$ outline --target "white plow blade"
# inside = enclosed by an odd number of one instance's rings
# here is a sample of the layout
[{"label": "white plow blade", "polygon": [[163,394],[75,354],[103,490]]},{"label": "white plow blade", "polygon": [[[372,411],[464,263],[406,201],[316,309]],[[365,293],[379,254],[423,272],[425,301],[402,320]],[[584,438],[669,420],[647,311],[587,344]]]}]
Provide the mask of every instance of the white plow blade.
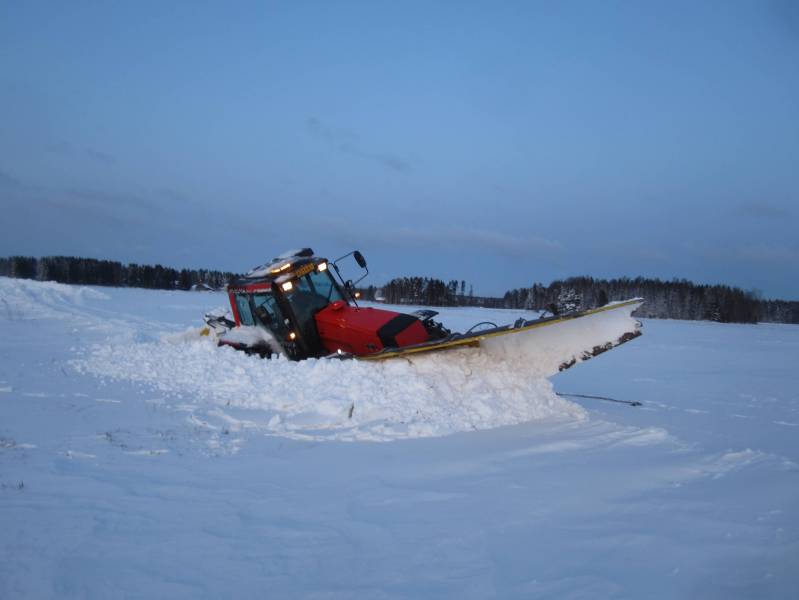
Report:
[{"label": "white plow blade", "polygon": [[644,302],[640,298],[633,301],[613,303],[582,316],[572,318],[568,317],[509,335],[499,336],[481,340],[480,348],[489,355],[516,364],[519,368],[540,377],[548,377],[641,335],[641,324],[630,314]]}]

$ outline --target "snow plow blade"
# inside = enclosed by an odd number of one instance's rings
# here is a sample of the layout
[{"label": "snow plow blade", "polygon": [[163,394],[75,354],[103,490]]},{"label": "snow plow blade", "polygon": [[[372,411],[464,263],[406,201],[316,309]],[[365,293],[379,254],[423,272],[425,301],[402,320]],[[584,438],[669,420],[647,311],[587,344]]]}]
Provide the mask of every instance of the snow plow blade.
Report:
[{"label": "snow plow blade", "polygon": [[542,376],[549,376],[607,351],[641,335],[641,324],[631,314],[643,303],[643,299],[637,298],[625,301],[612,303],[599,308],[517,323],[466,334],[454,334],[446,338],[412,346],[386,349],[374,354],[355,357],[359,360],[382,360],[401,357],[408,358],[425,353],[468,348],[477,348],[489,356],[509,361],[524,363],[526,368]]}]

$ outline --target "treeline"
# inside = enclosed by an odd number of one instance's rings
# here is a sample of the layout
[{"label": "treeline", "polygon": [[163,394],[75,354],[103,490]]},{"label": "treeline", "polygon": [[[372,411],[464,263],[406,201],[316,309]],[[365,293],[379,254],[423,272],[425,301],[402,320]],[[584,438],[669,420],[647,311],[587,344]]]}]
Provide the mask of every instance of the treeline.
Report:
[{"label": "treeline", "polygon": [[[359,289],[363,298],[397,304],[411,304],[433,306],[475,306],[535,310],[570,310],[596,307],[610,301],[641,297],[647,301],[635,314],[641,317],[749,323],[772,322],[799,324],[799,301],[762,300],[754,293],[723,285],[700,285],[681,278],[669,281],[645,278],[596,279],[584,276],[555,281],[546,286],[538,282],[530,287],[509,290],[502,298],[475,296],[471,285],[462,280],[445,281],[427,277],[407,277],[395,278],[381,288],[373,286]],[[122,286],[162,289],[223,288],[236,274],[229,272],[201,269],[176,269],[159,265],[124,264],[114,261],[75,257],[53,256],[40,258],[13,256],[0,259],[0,276],[34,279],[72,284]]]},{"label": "treeline", "polygon": [[799,323],[799,303],[777,300],[760,300],[755,293],[743,291],[739,288],[721,285],[700,285],[683,279],[667,281],[645,278],[595,279],[587,276],[570,278],[553,282],[548,286],[538,283],[528,288],[510,290],[503,296],[503,305],[508,308],[523,308],[533,310],[545,310],[562,302],[564,295],[576,298],[577,308],[588,308],[602,305],[608,301],[621,300],[634,297],[643,297],[646,301],[635,315],[646,318],[664,318],[746,323],[767,322]]},{"label": "treeline", "polygon": [[220,289],[235,275],[229,272],[201,269],[178,269],[156,265],[123,264],[119,262],[77,257],[53,256],[38,258],[18,256],[0,258],[0,276],[41,280],[72,284],[140,287],[155,289],[190,289],[195,286]]},{"label": "treeline", "polygon": [[363,298],[395,304],[411,304],[433,306],[477,306],[535,310],[554,310],[563,312],[601,306],[610,301],[641,297],[647,301],[635,314],[640,317],[746,323],[767,322],[792,323],[799,324],[799,301],[763,300],[754,293],[730,286],[696,284],[684,279],[664,280],[645,278],[596,279],[585,276],[555,281],[547,285],[537,283],[528,288],[509,290],[502,298],[473,296],[471,284],[466,294],[466,282],[450,281],[424,277],[409,277],[395,278],[381,288],[372,286],[360,289]]},{"label": "treeline", "polygon": [[432,306],[470,306],[503,307],[503,302],[501,298],[474,296],[472,284],[468,288],[468,294],[466,281],[451,280],[447,282],[439,279],[426,277],[402,277],[393,279],[381,288],[371,286],[360,290],[362,295],[365,299],[383,301],[394,304],[410,304]]},{"label": "treeline", "polygon": [[397,304],[403,303],[436,306],[445,306],[454,305],[459,287],[459,282],[452,280],[446,283],[439,279],[423,277],[402,277],[393,279],[382,288],[382,294],[386,302]]},{"label": "treeline", "polygon": [[799,302],[795,301],[773,300],[759,300],[759,321],[762,322],[799,324]]}]

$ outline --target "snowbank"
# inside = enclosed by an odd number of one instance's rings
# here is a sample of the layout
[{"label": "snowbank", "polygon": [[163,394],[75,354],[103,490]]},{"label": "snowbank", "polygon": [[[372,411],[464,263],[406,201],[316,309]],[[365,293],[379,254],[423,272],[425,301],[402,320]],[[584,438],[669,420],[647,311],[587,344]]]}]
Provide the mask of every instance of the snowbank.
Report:
[{"label": "snowbank", "polygon": [[171,342],[96,346],[72,364],[78,371],[109,379],[139,382],[184,401],[210,403],[224,407],[245,408],[263,413],[253,421],[268,433],[301,438],[347,440],[383,440],[444,435],[460,431],[483,429],[539,419],[583,419],[584,409],[557,396],[548,380],[514,368],[504,361],[469,350],[378,363],[367,363],[351,360],[308,360],[297,363],[281,358],[266,361],[228,348],[217,348],[209,339],[178,343]]},{"label": "snowbank", "polygon": [[[220,335],[218,340],[233,344],[240,344],[250,348],[256,348],[260,346],[264,346],[269,348],[276,354],[280,354],[282,349],[277,341],[271,333],[260,327],[242,325],[229,330]],[[212,340],[215,336],[210,336]]]},{"label": "snowbank", "polygon": [[109,296],[97,290],[82,286],[76,286],[52,282],[43,282],[21,279],[11,279],[0,276],[0,310],[5,318],[9,320],[35,319],[46,318],[64,319],[74,316],[74,307],[82,307],[86,300],[108,300]]}]

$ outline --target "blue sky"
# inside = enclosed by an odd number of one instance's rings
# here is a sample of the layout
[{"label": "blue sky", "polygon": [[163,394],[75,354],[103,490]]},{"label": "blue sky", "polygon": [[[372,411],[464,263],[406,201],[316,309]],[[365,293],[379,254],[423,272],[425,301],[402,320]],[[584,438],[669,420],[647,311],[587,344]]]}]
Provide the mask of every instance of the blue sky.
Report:
[{"label": "blue sky", "polygon": [[242,271],[289,247],[312,246],[320,255],[337,256],[357,246],[368,257],[375,284],[397,275],[420,274],[473,282],[476,293],[489,294],[569,275],[678,277],[757,288],[767,296],[799,299],[799,3],[783,2],[418,2],[152,3],[12,2],[0,4],[0,200],[4,223],[0,254],[65,254]]}]

